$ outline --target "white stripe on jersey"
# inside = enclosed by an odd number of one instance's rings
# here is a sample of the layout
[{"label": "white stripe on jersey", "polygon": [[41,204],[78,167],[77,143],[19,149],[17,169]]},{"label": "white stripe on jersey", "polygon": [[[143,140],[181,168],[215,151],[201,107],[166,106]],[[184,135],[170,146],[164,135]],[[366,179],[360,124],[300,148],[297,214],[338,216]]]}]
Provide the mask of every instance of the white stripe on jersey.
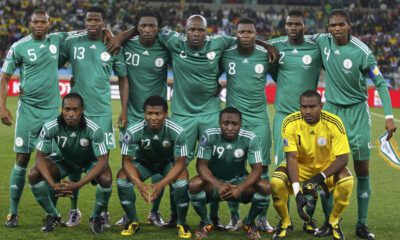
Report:
[{"label": "white stripe on jersey", "polygon": [[204,147],[203,147],[199,145],[198,149],[197,158],[203,158],[204,152]]},{"label": "white stripe on jersey", "polygon": [[240,136],[244,136],[250,138],[252,140],[257,136],[252,132],[241,129],[240,128],[239,134]]},{"label": "white stripe on jersey", "polygon": [[14,43],[10,48],[10,49],[14,48],[18,45],[29,41],[32,40],[32,36],[30,35],[27,36]]},{"label": "white stripe on jersey", "polygon": [[219,128],[210,128],[205,131],[205,132],[207,135],[214,134],[219,134],[221,133],[221,129]]},{"label": "white stripe on jersey", "polygon": [[98,125],[89,119],[85,117],[87,125],[91,130],[96,131],[100,128]]},{"label": "white stripe on jersey", "polygon": [[225,50],[225,52],[226,52],[237,49],[237,44],[236,44],[230,48]]},{"label": "white stripe on jersey", "polygon": [[121,151],[121,155],[128,155],[128,145],[124,143],[122,143]]},{"label": "white stripe on jersey", "polygon": [[2,65],[2,70],[0,71],[5,72],[6,72],[7,69],[9,64],[9,61],[5,60],[3,66]]},{"label": "white stripe on jersey", "polygon": [[262,162],[261,153],[260,151],[255,151],[254,156],[255,154],[255,159],[256,163],[261,163]]},{"label": "white stripe on jersey", "polygon": [[145,123],[144,119],[143,121],[137,124],[136,124],[129,128],[127,129],[133,134],[143,129],[145,124]]},{"label": "white stripe on jersey", "polygon": [[179,126],[173,122],[167,119],[166,118],[165,125],[165,126],[173,130],[179,134],[183,131],[183,128]]},{"label": "white stripe on jersey", "polygon": [[260,51],[267,53],[268,51],[263,47],[259,45],[255,45],[257,46],[255,48]]},{"label": "white stripe on jersey", "polygon": [[352,43],[358,47],[367,55],[371,54],[371,52],[366,45],[357,39],[353,37],[351,39],[351,43]]},{"label": "white stripe on jersey", "polygon": [[101,155],[103,155],[107,154],[107,150],[104,142],[103,142],[99,144],[99,148]]},{"label": "white stripe on jersey", "polygon": [[36,147],[38,150],[42,151],[43,145],[43,140],[39,140]]},{"label": "white stripe on jersey", "polygon": [[69,40],[75,38],[87,35],[87,34],[86,30],[85,32],[77,33],[72,35],[66,36],[68,37],[64,40]]},{"label": "white stripe on jersey", "polygon": [[46,130],[50,130],[50,129],[58,126],[58,122],[57,119],[55,119],[51,121],[46,123],[44,126],[48,129]]}]

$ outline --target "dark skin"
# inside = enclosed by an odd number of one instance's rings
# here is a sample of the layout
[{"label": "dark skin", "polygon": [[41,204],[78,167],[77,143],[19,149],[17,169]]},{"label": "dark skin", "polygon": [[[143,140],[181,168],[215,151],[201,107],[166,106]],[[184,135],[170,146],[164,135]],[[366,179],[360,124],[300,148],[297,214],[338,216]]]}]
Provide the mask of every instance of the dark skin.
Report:
[{"label": "dark skin", "polygon": [[[136,167],[132,163],[133,157],[128,155],[122,155],[122,169],[120,169],[117,175],[117,178],[125,179],[129,180],[136,185],[141,195],[145,202],[151,202],[155,200],[160,194],[165,187],[170,184],[174,181],[178,179],[184,180],[188,179],[188,173],[186,169],[186,157],[176,157],[174,165],[172,168],[162,180],[156,183],[149,185],[142,181],[141,176],[139,172]],[[146,106],[144,115],[147,126],[150,130],[154,132],[158,132],[163,126],[168,115],[167,111],[161,106]]]},{"label": "dark skin", "polygon": [[238,24],[236,36],[238,40],[238,47],[237,49],[240,54],[245,55],[249,55],[254,52],[255,47],[255,43],[257,34],[256,29],[254,24],[250,24],[240,23],[242,24]]},{"label": "dark skin", "polygon": [[[90,182],[94,180],[103,187],[107,188],[111,186],[112,182],[112,177],[111,170],[108,165],[108,155],[106,154],[97,157],[97,163],[82,179],[77,182],[74,182],[67,180],[57,183],[62,176],[53,161],[48,158],[48,154],[42,152],[38,150],[36,156],[36,164],[31,170],[28,177],[31,185],[36,184],[41,181],[46,181],[49,185],[55,191],[57,196],[72,196],[72,192],[79,189]],[[81,121],[84,109],[81,104],[80,100],[76,98],[64,99],[62,110],[62,116],[66,123],[66,128],[78,128]]]},{"label": "dark skin", "polygon": [[94,40],[102,40],[103,38],[103,29],[105,25],[105,23],[101,13],[95,12],[88,12],[86,15],[85,21],[85,25],[88,36],[89,39]]},{"label": "dark skin", "polygon": [[[258,192],[262,194],[269,194],[270,191],[269,182],[260,178],[262,173],[262,167],[261,163],[251,164],[251,171],[244,182],[237,185],[231,184],[221,181],[217,177],[216,178],[208,167],[209,161],[201,158],[197,159],[196,168],[199,174],[190,180],[189,187],[189,193],[194,194],[205,191],[208,196],[210,196],[214,187],[216,188],[220,196],[221,200],[234,200],[240,197],[245,203],[250,201],[254,193]],[[241,124],[241,119],[239,115],[234,113],[225,113],[221,115],[220,123],[221,131],[223,138],[229,141],[235,140],[240,130]]]},{"label": "dark skin", "polygon": [[285,26],[285,28],[290,44],[297,45],[301,45],[304,41],[304,35],[307,30],[303,20],[303,17],[299,16],[287,16]]},{"label": "dark skin", "polygon": [[154,45],[159,29],[157,18],[148,16],[145,16],[140,18],[138,25],[139,40],[142,45],[148,47]]}]

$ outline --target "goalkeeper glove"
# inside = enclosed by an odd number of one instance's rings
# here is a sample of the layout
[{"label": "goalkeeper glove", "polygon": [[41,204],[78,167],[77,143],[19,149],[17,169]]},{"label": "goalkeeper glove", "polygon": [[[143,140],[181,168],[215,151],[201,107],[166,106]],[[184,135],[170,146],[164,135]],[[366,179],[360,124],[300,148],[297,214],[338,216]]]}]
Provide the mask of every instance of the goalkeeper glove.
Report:
[{"label": "goalkeeper glove", "polygon": [[[325,174],[324,174],[321,172],[310,179],[302,183],[302,185],[301,189],[302,193],[306,195],[310,195],[314,196],[317,195],[317,188],[323,183],[326,178]],[[326,185],[324,184],[322,185],[325,185],[326,188]],[[323,187],[324,189],[324,186],[322,186]],[[325,189],[324,190],[325,192]]]}]

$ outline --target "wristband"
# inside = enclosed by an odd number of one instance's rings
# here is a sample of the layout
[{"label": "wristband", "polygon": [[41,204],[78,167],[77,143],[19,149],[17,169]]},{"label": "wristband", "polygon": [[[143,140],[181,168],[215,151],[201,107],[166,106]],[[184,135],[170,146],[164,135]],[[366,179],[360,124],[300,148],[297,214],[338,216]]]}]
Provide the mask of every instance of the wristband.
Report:
[{"label": "wristband", "polygon": [[293,191],[295,196],[297,196],[297,195],[300,190],[300,186],[299,182],[296,182],[292,183],[292,185]]},{"label": "wristband", "polygon": [[386,121],[388,119],[393,119],[395,117],[392,115],[386,115],[385,117]]}]

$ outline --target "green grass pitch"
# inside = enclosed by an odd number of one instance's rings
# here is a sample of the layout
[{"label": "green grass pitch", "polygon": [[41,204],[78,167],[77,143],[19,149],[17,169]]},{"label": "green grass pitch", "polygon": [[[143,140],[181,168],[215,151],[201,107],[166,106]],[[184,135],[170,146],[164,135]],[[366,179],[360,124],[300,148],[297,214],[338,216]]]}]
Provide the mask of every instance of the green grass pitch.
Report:
[{"label": "green grass pitch", "polygon": [[[121,228],[113,226],[102,234],[94,236],[89,230],[88,219],[91,212],[94,200],[94,193],[95,187],[88,185],[83,187],[80,193],[79,207],[83,213],[83,219],[80,226],[72,228],[60,227],[50,233],[44,233],[40,232],[44,212],[36,202],[27,184],[26,183],[19,210],[20,220],[20,227],[13,229],[6,229],[1,221],[0,232],[1,239],[86,239],[129,239],[120,235]],[[378,239],[400,239],[399,225],[400,192],[398,185],[400,181],[400,172],[390,167],[382,160],[378,158],[377,149],[373,146],[370,167],[372,191],[368,224],[370,228],[376,235]],[[10,127],[0,124],[0,159],[1,163],[0,172],[0,215],[4,221],[8,212],[9,202],[9,179],[10,171],[15,162],[15,154],[12,149],[13,144],[14,126]],[[177,239],[176,230],[172,229],[166,230],[151,226],[146,223],[147,214],[150,209],[150,205],[145,203],[141,198],[140,194],[137,194],[137,208],[142,227],[140,231],[131,238],[138,239]],[[343,217],[341,225],[347,239],[357,239],[354,234],[357,211],[356,197],[354,189],[350,204]],[[383,109],[371,109],[372,115],[372,137],[374,141],[384,130]],[[123,211],[120,205],[114,177],[113,192],[110,201],[109,208],[112,224],[122,216]],[[296,230],[289,235],[289,239],[309,239],[312,237],[302,232],[301,228],[302,224],[297,215],[293,198],[291,198],[291,216]],[[213,232],[208,239],[245,239],[245,232]],[[114,176],[121,165],[121,159],[118,148],[111,152],[110,163]],[[190,206],[187,221],[193,231],[199,222],[199,218]],[[59,200],[58,206],[64,219],[68,216],[69,200],[64,198]],[[166,221],[169,215],[169,200],[167,191],[161,205],[162,215]],[[229,223],[229,213],[225,203],[221,203],[219,214],[224,224]],[[268,212],[268,218],[271,224],[275,226],[279,221],[271,202]],[[8,101],[8,106],[15,120],[15,112],[18,98],[10,97]],[[113,120],[115,123],[120,107],[119,102],[113,100]],[[323,218],[319,202],[316,215],[319,224],[322,224]],[[249,207],[241,204],[241,217],[245,216]],[[193,161],[189,168],[191,178],[196,174]],[[270,119],[273,119],[273,107],[270,105]],[[395,109],[394,115],[400,117],[400,109]],[[35,156],[31,156],[29,168],[33,165]],[[270,239],[272,235],[262,234],[263,239]],[[400,132],[394,136],[400,143]],[[349,168],[353,171],[352,160],[350,160]],[[400,128],[400,120],[395,122]],[[275,167],[271,166],[270,171]]]}]

